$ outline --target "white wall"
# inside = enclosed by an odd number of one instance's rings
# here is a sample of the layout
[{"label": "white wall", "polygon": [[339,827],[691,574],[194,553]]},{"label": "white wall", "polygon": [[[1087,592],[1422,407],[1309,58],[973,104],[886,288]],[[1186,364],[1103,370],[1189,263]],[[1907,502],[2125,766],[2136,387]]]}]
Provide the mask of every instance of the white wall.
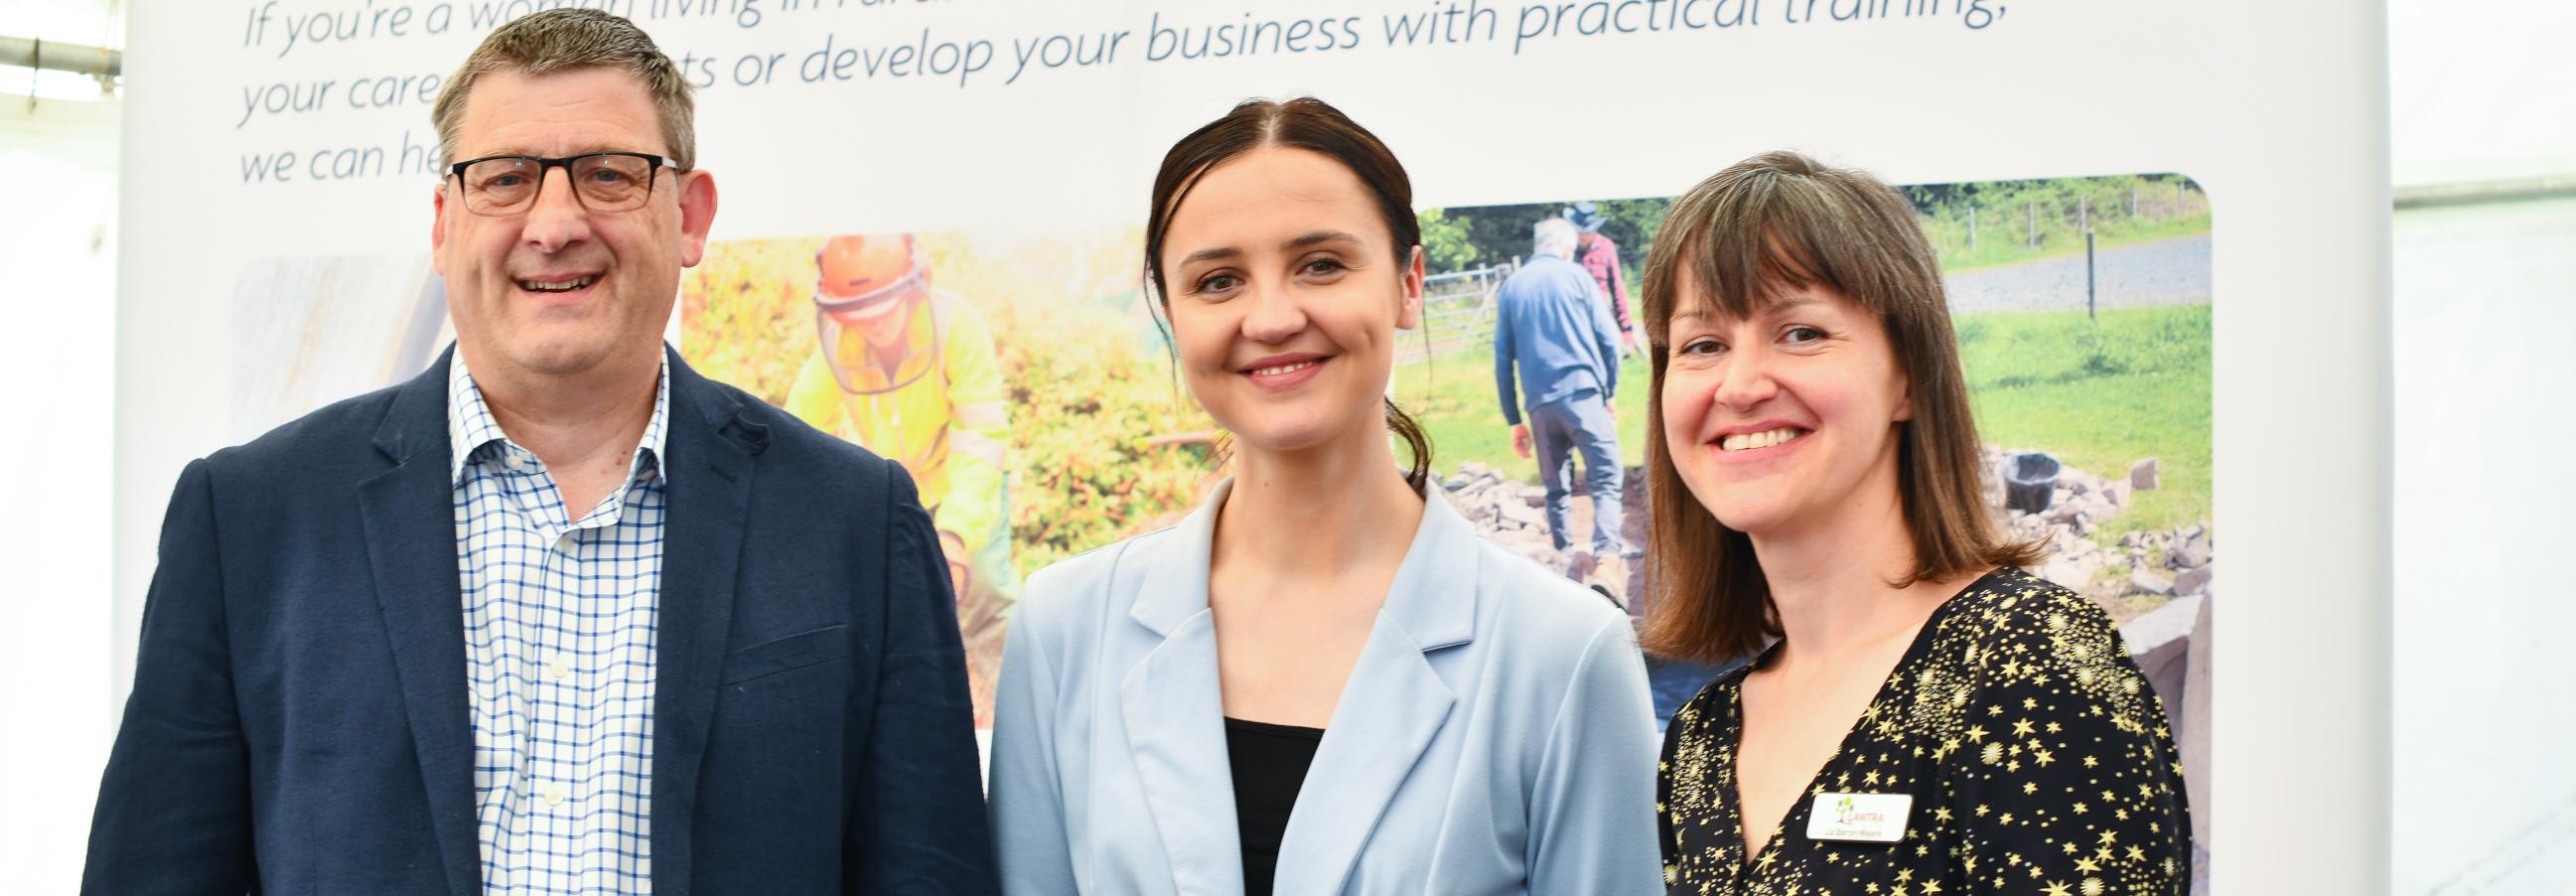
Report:
[{"label": "white wall", "polygon": [[0,861],[12,893],[68,893],[76,890],[90,812],[115,723],[110,509],[119,103],[40,101],[31,113],[25,97],[0,94],[0,271],[7,323],[0,325],[0,383],[11,384],[6,423],[0,431],[0,567],[9,571],[0,591],[0,770]]},{"label": "white wall", "polygon": [[[2400,893],[2560,894],[2576,876],[2576,766],[2565,759],[2576,728],[2563,660],[2576,625],[2576,592],[2560,561],[2576,541],[2576,470],[2565,463],[2576,427],[2576,201],[2558,200],[2405,211],[2394,216],[2394,487],[2393,889]],[[2576,176],[2576,57],[2563,48],[2576,29],[2576,8],[2545,0],[2461,4],[2436,0],[2395,0],[2390,7],[2393,171],[2399,186]]]},{"label": "white wall", "polygon": [[2576,6],[2554,0],[2487,0],[2471,4],[2450,0],[2391,0],[2388,10],[2391,76],[2392,173],[2397,186],[2576,174],[2576,55],[2566,51],[2569,39],[2576,36]]},{"label": "white wall", "polygon": [[2576,763],[2569,762],[2569,745],[2576,741],[2576,707],[2566,663],[2576,623],[2576,593],[2564,561],[2576,539],[2576,474],[2568,448],[2576,441],[2576,261],[2576,199],[2405,212],[2395,218],[2396,385],[2394,786],[2395,886],[2398,893],[2565,893],[2576,876]]}]

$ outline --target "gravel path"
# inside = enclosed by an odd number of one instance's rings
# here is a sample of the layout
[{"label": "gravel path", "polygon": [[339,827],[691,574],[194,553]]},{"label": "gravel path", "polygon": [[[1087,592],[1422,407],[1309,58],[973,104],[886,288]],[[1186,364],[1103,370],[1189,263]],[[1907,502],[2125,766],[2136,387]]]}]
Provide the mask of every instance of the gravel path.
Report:
[{"label": "gravel path", "polygon": [[[2208,303],[2211,299],[2211,237],[2205,234],[2096,251],[2098,307],[2106,308]],[[1972,271],[1948,277],[1946,283],[1952,313],[1999,311],[2082,310],[2085,306],[2085,257],[2077,255]]]}]

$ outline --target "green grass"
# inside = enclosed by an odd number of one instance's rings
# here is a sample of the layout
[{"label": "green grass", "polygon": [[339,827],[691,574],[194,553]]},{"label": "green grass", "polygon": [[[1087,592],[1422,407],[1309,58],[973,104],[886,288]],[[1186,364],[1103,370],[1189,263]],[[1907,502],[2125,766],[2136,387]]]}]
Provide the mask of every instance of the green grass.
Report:
[{"label": "green grass", "polygon": [[[2168,527],[2209,518],[2211,497],[2211,326],[2210,305],[2105,310],[2096,324],[2080,312],[1995,312],[1954,318],[1981,435],[1989,444],[2050,451],[2070,465],[2099,476],[2121,477],[2140,457],[2159,457],[2162,489],[2138,493],[2131,511],[2106,523],[2105,541],[2131,530]],[[1476,349],[1397,366],[1395,383],[1398,402],[1421,422],[1433,441],[1436,467],[1449,472],[1466,460],[1481,461],[1520,481],[1536,481],[1534,463],[1513,456],[1494,391],[1490,350]],[[1643,462],[1648,367],[1641,356],[1623,364],[1617,406],[1622,456],[1629,465]]]},{"label": "green grass", "polygon": [[[2040,246],[2025,246],[2018,224],[1998,232],[1991,229],[1982,234],[1975,252],[1965,249],[1965,226],[1952,222],[1924,221],[1927,233],[1939,250],[1941,271],[1948,274],[2083,254],[2086,248],[2079,232],[2045,232]],[[2180,237],[2209,234],[2212,226],[2211,216],[2207,212],[2176,218],[2119,220],[2116,225],[2096,226],[2095,251]]]},{"label": "green grass", "polygon": [[2100,476],[2122,477],[2137,459],[2159,457],[2161,489],[2137,493],[2131,511],[2106,523],[2106,540],[2130,530],[2167,527],[2209,518],[2211,503],[2211,306],[2189,305],[2104,311],[2097,325],[2080,312],[1999,312],[1958,316],[1955,320],[1980,433],[1988,444],[2050,451],[2070,465]]}]

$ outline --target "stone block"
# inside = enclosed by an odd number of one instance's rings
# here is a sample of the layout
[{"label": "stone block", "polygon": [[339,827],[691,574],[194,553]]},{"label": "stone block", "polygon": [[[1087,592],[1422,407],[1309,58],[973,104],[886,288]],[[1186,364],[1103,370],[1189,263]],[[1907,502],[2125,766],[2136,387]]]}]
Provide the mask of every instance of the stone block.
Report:
[{"label": "stone block", "polygon": [[2179,595],[2198,595],[2204,593],[2214,578],[2214,565],[2203,565],[2185,571],[2174,580],[2174,592]]},{"label": "stone block", "polygon": [[2150,594],[2167,595],[2175,593],[2173,581],[2144,568],[2139,568],[2132,571],[2130,578],[2130,585],[2133,590]]}]

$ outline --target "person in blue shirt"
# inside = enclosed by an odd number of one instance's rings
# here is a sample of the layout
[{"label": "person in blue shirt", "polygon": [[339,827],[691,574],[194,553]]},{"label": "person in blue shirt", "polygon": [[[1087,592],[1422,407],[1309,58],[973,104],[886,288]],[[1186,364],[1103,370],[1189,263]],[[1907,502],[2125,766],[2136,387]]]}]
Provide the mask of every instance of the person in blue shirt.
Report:
[{"label": "person in blue shirt", "polygon": [[[1579,453],[1593,510],[1590,549],[1593,557],[1637,557],[1642,552],[1626,543],[1621,534],[1622,469],[1611,403],[1617,384],[1619,331],[1591,273],[1569,259],[1577,243],[1577,229],[1562,217],[1548,217],[1534,225],[1532,257],[1503,283],[1498,293],[1494,352],[1497,392],[1515,453],[1526,460],[1535,454],[1546,497],[1546,515],[1555,547],[1564,552],[1573,542],[1567,530],[1572,468]],[[1514,368],[1519,368],[1518,395],[1526,397],[1527,421],[1516,396]]]},{"label": "person in blue shirt", "polygon": [[904,468],[694,370],[663,339],[685,269],[702,261],[719,203],[714,175],[697,164],[692,88],[682,71],[636,23],[596,9],[554,7],[491,30],[444,84],[431,112],[443,163],[427,232],[457,340],[408,382],[340,402],[185,466],[168,505],[138,638],[132,686],[95,803],[82,893],[588,896],[601,893],[990,894],[998,888],[980,793],[967,668],[942,539]]},{"label": "person in blue shirt", "polygon": [[[1328,104],[1249,102],[1173,146],[1156,177],[1146,236],[1147,277],[1190,393],[1231,436],[1231,477],[1182,522],[1056,563],[1027,580],[1002,663],[990,771],[991,811],[1006,893],[1036,896],[1241,896],[1347,894],[1648,894],[1662,891],[1653,802],[1655,723],[1630,620],[1588,591],[1481,537],[1430,478],[1428,438],[1384,397],[1401,331],[1419,326],[1425,266],[1406,173],[1383,144]],[[1410,467],[1399,464],[1390,434],[1410,447]]]}]

